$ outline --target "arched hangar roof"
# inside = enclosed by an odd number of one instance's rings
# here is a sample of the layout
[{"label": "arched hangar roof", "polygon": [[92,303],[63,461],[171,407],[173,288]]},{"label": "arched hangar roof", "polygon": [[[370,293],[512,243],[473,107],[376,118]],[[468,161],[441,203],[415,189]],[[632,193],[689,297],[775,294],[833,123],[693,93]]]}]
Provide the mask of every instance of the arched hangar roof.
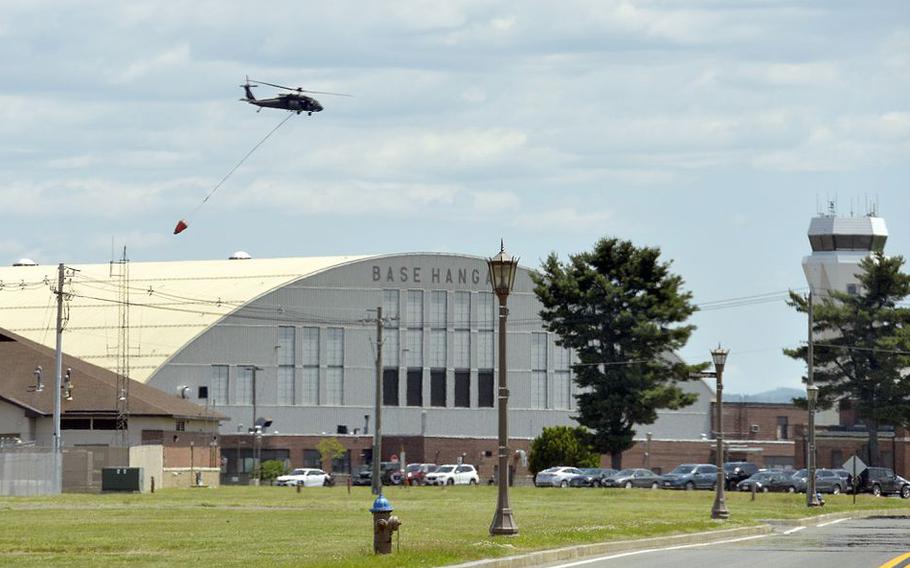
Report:
[{"label": "arched hangar roof", "polygon": [[[289,283],[329,269],[376,256],[337,256],[263,259],[117,263],[66,265],[74,270],[67,273],[64,288],[67,298],[65,314],[64,351],[70,355],[111,370],[117,370],[118,350],[123,325],[120,307],[125,301],[124,289],[128,290],[129,312],[130,377],[144,383],[156,369],[181,348],[216,322],[264,294]],[[0,327],[43,345],[53,348],[55,337],[57,267],[53,265],[0,267]]]}]

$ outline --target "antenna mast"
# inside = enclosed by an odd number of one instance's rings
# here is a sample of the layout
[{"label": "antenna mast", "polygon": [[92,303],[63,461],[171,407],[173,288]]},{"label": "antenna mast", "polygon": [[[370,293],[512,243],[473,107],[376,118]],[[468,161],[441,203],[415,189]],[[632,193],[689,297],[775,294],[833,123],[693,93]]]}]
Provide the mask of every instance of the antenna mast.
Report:
[{"label": "antenna mast", "polygon": [[119,329],[117,355],[117,367],[116,410],[117,414],[116,421],[117,437],[121,446],[125,447],[129,445],[128,433],[129,411],[129,377],[130,373],[129,358],[129,260],[124,245],[122,257],[119,261],[111,261],[112,277],[115,264],[118,268],[118,311]]}]

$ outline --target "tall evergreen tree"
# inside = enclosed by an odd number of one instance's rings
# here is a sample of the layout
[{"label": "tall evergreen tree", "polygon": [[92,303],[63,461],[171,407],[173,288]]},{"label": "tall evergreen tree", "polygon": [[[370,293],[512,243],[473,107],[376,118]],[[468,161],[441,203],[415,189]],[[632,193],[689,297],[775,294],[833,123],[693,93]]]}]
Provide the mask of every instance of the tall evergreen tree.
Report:
[{"label": "tall evergreen tree", "polygon": [[691,293],[682,290],[683,279],[669,271],[670,263],[660,262],[660,249],[634,246],[631,242],[605,237],[596,243],[592,251],[571,255],[564,265],[553,252],[543,263],[540,272],[534,275],[535,293],[544,307],[540,314],[548,330],[558,335],[558,344],[575,350],[578,360],[573,366],[575,381],[580,388],[577,397],[577,421],[592,431],[591,440],[595,451],[611,454],[611,467],[621,470],[622,452],[632,447],[636,425],[651,424],[657,419],[657,409],[676,409],[692,404],[697,396],[682,392],[677,383],[688,380],[690,372],[705,368],[701,365],[689,366],[671,354],[684,346],[695,327],[683,324],[696,309],[691,302]]},{"label": "tall evergreen tree", "polygon": [[[818,404],[820,408],[830,408],[835,403],[852,406],[867,428],[870,465],[882,465],[878,434],[879,427],[883,425],[910,427],[910,376],[906,373],[910,367],[910,308],[897,306],[910,294],[910,275],[900,272],[905,260],[901,257],[885,257],[880,251],[861,261],[858,276],[861,287],[856,294],[828,290],[813,306],[814,368],[814,379],[818,387]],[[804,314],[808,311],[808,299],[791,291],[789,304]],[[792,358],[807,360],[807,345],[796,349],[788,349],[784,352]],[[800,405],[805,405],[805,399],[798,399]]]}]

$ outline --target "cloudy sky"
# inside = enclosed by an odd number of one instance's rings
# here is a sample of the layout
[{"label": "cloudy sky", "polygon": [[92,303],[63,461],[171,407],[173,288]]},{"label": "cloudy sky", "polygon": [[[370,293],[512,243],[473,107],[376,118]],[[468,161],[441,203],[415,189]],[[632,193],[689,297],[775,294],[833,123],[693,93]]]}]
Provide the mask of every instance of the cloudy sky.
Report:
[{"label": "cloudy sky", "polygon": [[[910,3],[764,0],[633,2],[330,1],[59,2],[4,0],[0,5],[0,261],[31,257],[43,264],[103,262],[125,244],[133,261],[224,258],[239,248],[261,257],[436,251],[491,255],[500,239],[530,267],[553,250],[563,256],[586,249],[606,234],[661,248],[704,309],[693,319],[698,329],[682,355],[701,361],[718,341],[732,348],[727,374],[730,392],[753,393],[780,386],[799,387],[803,368],[780,353],[804,338],[805,322],[782,303],[782,291],[806,286],[799,261],[810,251],[805,234],[811,217],[833,199],[842,215],[862,214],[873,200],[889,224],[888,253],[910,255],[910,201],[906,189],[910,157]],[[284,116],[238,102],[244,75],[266,81],[354,94],[353,98],[319,97],[326,111],[290,120],[200,208],[201,200],[244,154]],[[717,301],[757,296],[766,301],[738,306]],[[187,218],[191,227],[178,237],[170,234],[179,218]]]}]

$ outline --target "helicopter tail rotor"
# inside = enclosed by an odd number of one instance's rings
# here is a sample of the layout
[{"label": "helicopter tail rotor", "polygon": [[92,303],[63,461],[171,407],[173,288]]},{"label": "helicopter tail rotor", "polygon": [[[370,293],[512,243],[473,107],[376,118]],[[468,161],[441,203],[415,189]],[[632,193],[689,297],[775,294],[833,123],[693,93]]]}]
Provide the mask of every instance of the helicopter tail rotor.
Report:
[{"label": "helicopter tail rotor", "polygon": [[256,84],[251,84],[248,76],[247,75],[245,84],[240,85],[241,88],[244,88],[245,92],[245,98],[240,100],[251,101],[255,101],[256,99],[251,90],[251,89],[259,86]]}]

